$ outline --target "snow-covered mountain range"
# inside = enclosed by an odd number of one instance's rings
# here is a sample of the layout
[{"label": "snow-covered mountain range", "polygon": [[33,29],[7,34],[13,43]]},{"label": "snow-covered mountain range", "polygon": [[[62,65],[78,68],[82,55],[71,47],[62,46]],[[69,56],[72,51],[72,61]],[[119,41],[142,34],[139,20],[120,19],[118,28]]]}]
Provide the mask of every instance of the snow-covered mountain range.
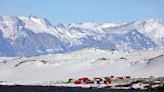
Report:
[{"label": "snow-covered mountain range", "polygon": [[110,49],[114,49],[122,51],[144,50],[148,49],[159,48],[163,48],[164,46],[164,19],[162,18],[153,19],[140,21],[136,21],[129,23],[119,23],[121,24],[106,23],[100,24],[87,22],[89,23],[69,24],[55,24],[57,25],[52,24],[46,19],[38,17],[32,16],[27,17],[23,16],[2,16],[4,17],[0,17],[0,56],[32,56],[46,54],[57,53],[61,53],[73,51],[78,50],[84,48],[91,48]]}]

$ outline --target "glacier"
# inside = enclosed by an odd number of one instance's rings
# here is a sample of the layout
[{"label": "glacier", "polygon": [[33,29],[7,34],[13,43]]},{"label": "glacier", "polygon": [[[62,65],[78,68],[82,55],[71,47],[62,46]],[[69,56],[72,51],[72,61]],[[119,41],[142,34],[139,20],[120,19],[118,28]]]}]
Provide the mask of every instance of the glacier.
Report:
[{"label": "glacier", "polygon": [[90,22],[82,23],[60,24],[54,24],[50,23],[47,19],[41,17],[31,16],[1,16],[0,19],[0,56],[13,57],[18,56],[16,57],[29,56],[35,56],[48,54],[61,53],[69,52],[79,50],[85,48],[111,49],[115,50],[124,51],[133,51],[153,49],[159,48],[163,48],[164,46],[164,18],[157,18],[146,20],[135,21],[127,23],[94,23]]}]

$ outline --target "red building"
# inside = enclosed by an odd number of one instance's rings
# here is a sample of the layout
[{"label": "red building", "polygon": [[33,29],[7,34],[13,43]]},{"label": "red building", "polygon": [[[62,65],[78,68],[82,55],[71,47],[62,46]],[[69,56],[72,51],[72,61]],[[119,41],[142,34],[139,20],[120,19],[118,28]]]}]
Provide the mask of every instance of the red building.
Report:
[{"label": "red building", "polygon": [[80,78],[79,80],[85,83],[91,81],[89,78],[85,77],[84,78]]},{"label": "red building", "polygon": [[74,80],[74,84],[81,84],[81,81],[79,80],[75,81]]},{"label": "red building", "polygon": [[110,79],[106,79],[104,82],[104,84],[111,84],[112,82],[112,80]]}]

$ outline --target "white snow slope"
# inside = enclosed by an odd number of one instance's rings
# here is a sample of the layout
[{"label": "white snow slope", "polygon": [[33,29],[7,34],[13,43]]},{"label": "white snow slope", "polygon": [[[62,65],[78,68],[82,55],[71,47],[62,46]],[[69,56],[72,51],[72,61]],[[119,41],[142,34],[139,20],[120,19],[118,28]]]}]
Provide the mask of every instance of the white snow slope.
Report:
[{"label": "white snow slope", "polygon": [[0,60],[0,81],[4,81],[25,83],[39,83],[47,81],[48,82],[53,81],[66,80],[69,78],[74,78],[87,77],[91,78],[96,77],[102,77],[114,75],[115,76],[129,76],[141,78],[142,77],[147,77],[152,76],[159,77],[164,76],[164,49],[149,50],[141,51],[128,52],[118,51],[113,51],[102,49],[87,48],[81,50],[63,54],[54,54],[44,55],[32,57],[1,57]]},{"label": "white snow slope", "polygon": [[144,50],[148,49],[157,48],[163,48],[164,46],[164,19],[160,18],[140,21],[136,21],[129,23],[124,23],[118,24],[108,23],[100,24],[87,22],[89,23],[69,24],[61,24],[53,25],[47,20],[43,18],[31,16],[28,17],[24,16],[2,16],[4,17],[0,17],[0,56],[31,56],[49,54],[56,53],[60,53],[73,51],[85,48],[91,48],[110,49],[114,49],[122,51]]}]

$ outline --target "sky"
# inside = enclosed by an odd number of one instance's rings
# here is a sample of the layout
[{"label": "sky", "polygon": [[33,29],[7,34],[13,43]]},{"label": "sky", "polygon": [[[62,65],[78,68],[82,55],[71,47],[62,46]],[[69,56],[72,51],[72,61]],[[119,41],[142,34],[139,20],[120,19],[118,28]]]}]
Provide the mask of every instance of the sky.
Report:
[{"label": "sky", "polygon": [[164,18],[164,0],[0,0],[0,16],[34,16],[43,17],[47,19],[51,22],[55,24],[62,23],[71,23],[92,22],[96,22],[100,23],[111,22],[117,23],[124,22],[129,22],[137,20],[143,20],[153,18]]}]

